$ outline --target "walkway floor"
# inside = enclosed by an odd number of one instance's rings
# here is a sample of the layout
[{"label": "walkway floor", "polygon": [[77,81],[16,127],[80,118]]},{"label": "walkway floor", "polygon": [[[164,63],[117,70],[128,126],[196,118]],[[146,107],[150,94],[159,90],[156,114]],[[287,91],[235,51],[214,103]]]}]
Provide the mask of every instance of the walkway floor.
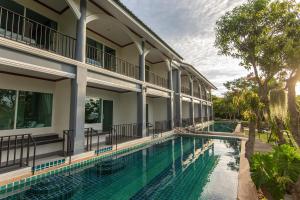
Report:
[{"label": "walkway floor", "polygon": [[255,142],[254,151],[255,152],[260,152],[264,153],[271,152],[272,150],[272,145],[267,143],[261,142],[261,141],[257,139]]}]

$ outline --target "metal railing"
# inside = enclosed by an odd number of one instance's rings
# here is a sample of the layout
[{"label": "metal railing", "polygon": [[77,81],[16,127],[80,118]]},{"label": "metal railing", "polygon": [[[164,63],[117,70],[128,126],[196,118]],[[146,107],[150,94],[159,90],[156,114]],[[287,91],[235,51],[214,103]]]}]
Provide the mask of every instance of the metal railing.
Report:
[{"label": "metal railing", "polygon": [[185,94],[190,95],[190,88],[186,86],[183,86],[182,84],[181,88],[181,92]]},{"label": "metal railing", "polygon": [[182,119],[182,127],[187,127],[193,125],[193,119],[189,118],[184,118],[186,119]]},{"label": "metal railing", "polygon": [[197,117],[193,120],[197,123],[201,123],[202,122],[202,118],[201,117]]},{"label": "metal railing", "polygon": [[194,89],[193,95],[194,97],[201,98],[200,93],[195,91]]},{"label": "metal railing", "polygon": [[20,42],[37,48],[45,50],[67,57],[74,59],[75,57],[75,53],[76,39],[61,33],[51,28],[40,23],[25,17],[19,14],[2,7],[0,7],[0,36],[6,38]]},{"label": "metal railing", "polygon": [[74,131],[72,130],[64,130],[63,133],[63,154],[66,158],[68,155],[69,159],[69,163],[71,163],[71,157],[73,153],[73,143],[72,143]]},{"label": "metal railing", "polygon": [[135,65],[113,55],[105,52],[100,49],[87,45],[86,48],[86,63],[112,71],[132,78],[139,79],[139,70],[138,66]]},{"label": "metal railing", "polygon": [[126,124],[114,125],[111,127],[110,135],[109,133],[109,138],[107,138],[108,143],[109,143],[112,145],[116,145],[116,149],[117,149],[117,145],[122,143],[126,142],[143,137],[139,134],[138,133],[138,124],[134,123],[130,124]]},{"label": "metal railing", "polygon": [[168,88],[168,79],[161,76],[149,70],[145,70],[145,78],[146,82],[148,82],[156,85],[161,87]]},{"label": "metal railing", "polygon": [[172,130],[171,129],[171,120],[165,120],[161,121],[156,121],[155,124],[155,132],[156,134],[161,133],[168,131]]},{"label": "metal railing", "polygon": [[[30,160],[32,160],[32,166],[33,170],[35,168],[36,150],[36,144],[31,134],[20,134],[22,135],[17,135],[1,136],[0,139],[0,168],[3,168],[15,166],[19,165],[19,167],[28,166],[30,165]],[[31,157],[30,153],[30,150],[33,145],[33,154]],[[25,149],[26,150],[26,154],[24,157]]]}]

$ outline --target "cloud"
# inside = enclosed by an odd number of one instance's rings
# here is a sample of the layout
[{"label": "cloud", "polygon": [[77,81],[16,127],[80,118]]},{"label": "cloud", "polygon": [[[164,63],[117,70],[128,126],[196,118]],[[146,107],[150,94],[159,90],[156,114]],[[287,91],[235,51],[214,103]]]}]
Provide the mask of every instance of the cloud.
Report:
[{"label": "cloud", "polygon": [[247,0],[161,0],[122,0],[123,3],[131,10],[153,30],[157,33],[181,55],[184,57],[185,61],[193,65],[214,84],[218,87],[218,91],[214,93],[219,95],[225,92],[224,82],[235,79],[248,73],[246,70],[239,66],[239,61],[228,57],[220,56],[217,54],[217,50],[214,46],[215,34],[214,30],[217,19],[236,6],[246,1]]}]

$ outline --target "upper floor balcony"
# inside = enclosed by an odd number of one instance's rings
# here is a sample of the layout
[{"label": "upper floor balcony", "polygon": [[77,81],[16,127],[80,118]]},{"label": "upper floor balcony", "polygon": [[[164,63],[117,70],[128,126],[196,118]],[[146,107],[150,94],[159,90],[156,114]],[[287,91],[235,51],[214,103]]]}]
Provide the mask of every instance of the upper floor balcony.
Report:
[{"label": "upper floor balcony", "polygon": [[[71,9],[62,9],[61,12],[53,13],[54,7],[54,3],[48,1],[46,6],[38,4],[38,1],[10,1],[0,2],[0,36],[12,40],[59,55],[73,59],[75,59],[76,49],[76,19],[73,15]],[[139,62],[139,53],[135,46],[135,42],[124,32],[123,27],[108,17],[100,20],[91,22],[87,24],[87,33],[86,58],[85,63],[139,80],[140,79]],[[167,56],[156,48],[151,47],[151,51],[145,56],[145,81],[164,88],[168,88],[168,69],[165,61]],[[68,6],[62,0],[60,7]]]}]

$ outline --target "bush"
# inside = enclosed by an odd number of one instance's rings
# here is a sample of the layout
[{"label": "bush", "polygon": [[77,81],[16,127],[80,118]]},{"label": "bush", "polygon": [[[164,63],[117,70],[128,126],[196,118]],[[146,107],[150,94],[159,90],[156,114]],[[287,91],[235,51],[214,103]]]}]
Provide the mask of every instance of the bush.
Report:
[{"label": "bush", "polygon": [[261,153],[257,153],[252,156],[250,164],[251,175],[254,182],[257,188],[265,187],[270,193],[274,199],[283,199],[283,197],[286,192],[288,187],[292,185],[297,181],[300,174],[300,155],[294,147],[287,145],[282,145],[273,148],[275,149],[270,153],[263,154]]}]

